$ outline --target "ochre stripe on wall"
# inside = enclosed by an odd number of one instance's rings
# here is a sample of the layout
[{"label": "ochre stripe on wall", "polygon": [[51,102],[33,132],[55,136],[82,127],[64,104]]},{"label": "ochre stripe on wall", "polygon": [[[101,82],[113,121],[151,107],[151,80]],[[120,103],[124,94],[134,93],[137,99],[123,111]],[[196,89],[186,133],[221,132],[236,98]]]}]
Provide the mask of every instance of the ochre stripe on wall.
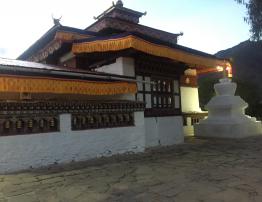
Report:
[{"label": "ochre stripe on wall", "polygon": [[45,93],[68,94],[74,94],[97,95],[107,95],[126,94],[130,94],[128,93],[134,94],[137,92],[137,88],[136,83],[122,82],[98,82],[75,80],[54,79],[50,78],[37,78],[16,76],[12,76],[0,75],[0,92],[15,92],[19,93],[23,92],[32,93]]}]

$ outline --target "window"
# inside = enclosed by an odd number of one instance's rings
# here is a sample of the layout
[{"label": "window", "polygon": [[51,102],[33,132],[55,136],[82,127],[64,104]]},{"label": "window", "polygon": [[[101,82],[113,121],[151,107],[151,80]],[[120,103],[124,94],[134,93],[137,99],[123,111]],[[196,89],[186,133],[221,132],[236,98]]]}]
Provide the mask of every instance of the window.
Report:
[{"label": "window", "polygon": [[146,76],[138,76],[135,78],[139,81],[137,85],[138,87],[138,92],[136,96],[136,100],[138,101],[142,101],[146,103],[146,108],[150,108],[152,107],[151,102],[152,104],[151,97],[151,83],[150,85],[151,80],[150,77]]},{"label": "window", "polygon": [[179,85],[178,81],[165,78],[153,78],[152,81],[153,82],[152,87],[152,107],[155,108],[171,108],[171,109],[175,108],[179,109],[180,107]]},{"label": "window", "polygon": [[[154,114],[157,115],[157,111],[158,112],[162,111],[161,114],[175,114],[174,110],[179,111],[180,111],[180,91],[179,84],[178,80],[175,80],[167,77],[147,76],[137,75],[136,79],[141,82],[138,82],[138,92],[136,96],[137,101],[142,101],[146,103],[146,111],[150,112],[154,111],[153,115]],[[162,112],[167,112],[165,113]]]}]

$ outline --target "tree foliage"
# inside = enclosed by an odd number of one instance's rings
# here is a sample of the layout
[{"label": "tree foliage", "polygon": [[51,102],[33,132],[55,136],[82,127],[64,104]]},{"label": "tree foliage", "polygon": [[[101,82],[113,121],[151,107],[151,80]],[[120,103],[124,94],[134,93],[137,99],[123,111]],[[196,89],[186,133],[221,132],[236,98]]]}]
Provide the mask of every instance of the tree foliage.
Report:
[{"label": "tree foliage", "polygon": [[247,9],[247,17],[244,18],[245,22],[247,22],[249,25],[250,23],[250,30],[252,37],[251,37],[252,39],[257,41],[262,39],[262,0],[234,0],[241,4],[245,5]]}]

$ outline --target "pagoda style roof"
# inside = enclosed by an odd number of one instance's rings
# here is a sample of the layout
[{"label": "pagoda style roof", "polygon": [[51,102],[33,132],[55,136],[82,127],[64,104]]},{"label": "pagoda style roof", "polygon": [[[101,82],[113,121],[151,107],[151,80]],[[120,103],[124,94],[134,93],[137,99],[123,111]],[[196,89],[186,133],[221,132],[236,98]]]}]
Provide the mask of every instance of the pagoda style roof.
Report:
[{"label": "pagoda style roof", "polygon": [[130,9],[123,6],[124,5],[122,1],[120,0],[118,0],[115,5],[114,1],[113,4],[113,5],[101,14],[98,16],[93,18],[96,20],[100,20],[105,17],[111,17],[123,19],[127,21],[134,22],[134,23],[138,23],[139,22],[139,18],[146,14],[146,12],[143,13],[141,12]]},{"label": "pagoda style roof", "polygon": [[94,17],[97,21],[85,29],[87,30],[101,33],[105,35],[127,32],[135,32],[151,37],[161,40],[171,42],[175,44],[177,43],[177,38],[182,34],[176,34],[167,32],[139,24],[139,18],[144,15],[146,15],[146,11],[144,13],[129,9],[124,7],[122,1],[118,0],[115,5],[114,1],[112,6],[97,17]]},{"label": "pagoda style roof", "polygon": [[[20,60],[32,60],[33,62],[32,56],[36,55],[39,52],[46,47],[49,49],[52,42],[57,47],[53,47],[54,49],[56,48],[58,49],[61,44],[62,41],[71,41],[75,39],[91,37],[92,36],[97,36],[98,34],[94,32],[66,26],[62,26],[61,24],[57,24],[59,25],[55,25],[51,28],[39,39],[25,51],[17,58]],[[56,41],[56,43],[53,42]]]},{"label": "pagoda style roof", "polygon": [[76,40],[73,44],[72,51],[74,54],[78,54],[104,52],[122,51],[124,50],[131,49],[151,55],[170,59],[176,61],[188,64],[189,66],[200,69],[205,68],[215,68],[218,66],[226,67],[230,65],[228,61],[216,57],[216,56],[209,54],[196,50],[179,45],[166,42],[145,36],[138,33],[126,33],[122,34],[119,34],[107,37],[92,37],[92,38]]},{"label": "pagoda style roof", "polygon": [[149,37],[168,42],[175,44],[177,43],[177,39],[181,34],[172,33],[161,30],[143,25],[139,24],[137,24],[120,19],[111,17],[105,17],[100,20],[97,21],[88,27],[87,26],[86,30],[100,33],[104,35],[109,35],[107,34],[111,32],[115,33],[132,32],[136,32]]},{"label": "pagoda style roof", "polygon": [[218,58],[213,55],[179,45],[177,43],[177,38],[182,34],[176,34],[167,32],[139,24],[139,19],[144,13],[125,8],[122,1],[118,0],[112,6],[94,19],[98,20],[84,30],[60,25],[59,19],[54,19],[55,25],[28,49],[17,59],[54,64],[63,64],[60,59],[65,57],[69,63],[72,62],[72,66],[83,69],[86,68],[94,68],[108,64],[118,57],[129,56],[134,53],[141,53],[145,54],[174,63],[182,63],[189,67],[197,69],[198,73],[214,72],[219,68],[225,69],[231,65],[228,60]]},{"label": "pagoda style roof", "polygon": [[42,62],[46,61],[51,58],[58,58],[70,51],[73,40],[82,39],[98,36],[106,36],[111,35],[116,33],[135,32],[139,33],[143,35],[167,42],[175,44],[177,43],[177,39],[180,34],[176,34],[167,32],[153,28],[138,24],[140,16],[145,15],[145,13],[140,12],[124,7],[122,1],[118,0],[115,4],[114,2],[113,5],[99,16],[95,18],[97,21],[84,30],[76,28],[61,25],[59,21],[61,19],[54,19],[54,26],[48,30],[45,34],[32,45],[17,58],[20,60],[24,60],[36,62]]},{"label": "pagoda style roof", "polygon": [[43,93],[66,94],[102,95],[111,95],[131,93],[136,93],[137,89],[136,85],[136,81],[130,78],[116,75],[95,72],[75,70],[70,70],[48,65],[31,62],[0,58],[0,93],[20,93],[24,92],[29,93]]}]

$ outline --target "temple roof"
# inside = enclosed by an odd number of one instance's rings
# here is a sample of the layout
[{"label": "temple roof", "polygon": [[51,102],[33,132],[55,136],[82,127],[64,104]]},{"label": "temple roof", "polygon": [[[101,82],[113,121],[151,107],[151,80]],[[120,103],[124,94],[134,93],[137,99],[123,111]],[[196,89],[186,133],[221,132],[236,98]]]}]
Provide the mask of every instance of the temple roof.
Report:
[{"label": "temple roof", "polygon": [[157,39],[135,32],[124,32],[126,33],[117,34],[109,36],[96,36],[88,38],[86,38],[74,40],[74,43],[79,43],[95,41],[107,40],[120,39],[124,37],[132,36],[140,38],[152,43],[160,45],[164,45],[169,47],[185,51],[202,56],[218,59],[220,59],[214,55],[210,54],[200,51],[190,48],[181,45],[170,43],[172,42],[168,42]]},{"label": "temple roof", "polygon": [[39,39],[25,51],[17,58],[20,60],[28,60],[28,58],[29,58],[41,49],[45,47],[47,45],[53,40],[54,40],[57,33],[60,32],[70,33],[74,35],[83,36],[83,37],[96,36],[100,34],[90,31],[88,31],[76,28],[65,26],[58,24],[59,25],[55,25],[51,28]]},{"label": "temple roof", "polygon": [[64,52],[69,50],[73,40],[87,38],[95,36],[106,36],[111,35],[115,33],[136,32],[156,39],[176,44],[179,34],[175,34],[156,29],[142,25],[138,24],[140,17],[146,14],[141,12],[135,11],[124,7],[122,1],[118,0],[116,3],[100,15],[96,17],[97,21],[84,30],[76,28],[61,25],[58,19],[54,19],[54,26],[48,30],[45,34],[26,50],[18,57],[18,59],[39,62],[44,62],[51,54],[55,57],[60,57]]},{"label": "temple roof", "polygon": [[99,20],[105,17],[111,17],[123,19],[127,21],[134,22],[132,23],[137,23],[139,22],[139,18],[146,14],[146,12],[142,13],[128,8],[125,8],[123,2],[120,0],[118,0],[115,4],[113,1],[113,5],[101,14],[98,16],[93,18],[96,20]]},{"label": "temple roof", "polygon": [[[231,64],[226,60],[218,58],[213,55],[189,48],[177,44],[177,37],[181,34],[175,34],[138,24],[140,17],[145,14],[140,12],[125,8],[122,1],[118,0],[116,3],[100,15],[96,17],[97,21],[84,30],[63,26],[55,19],[56,24],[37,41],[21,55],[17,59],[41,62],[45,62],[53,64],[58,64],[58,59],[68,54],[72,55],[73,59],[78,61],[77,68],[86,68],[79,65],[90,65],[101,63],[99,60],[106,60],[113,54],[117,53],[114,57],[120,57],[123,52],[131,50],[136,53],[142,53],[150,55],[174,62],[179,62],[185,64],[190,67],[207,71],[212,71],[218,66],[227,67]],[[84,55],[89,57],[84,58]],[[108,58],[105,58],[107,54]]]},{"label": "temple roof", "polygon": [[181,36],[181,34],[172,33],[161,30],[143,25],[130,22],[126,21],[122,19],[110,17],[105,17],[100,20],[97,21],[85,29],[85,30],[101,33],[101,35],[110,35],[113,33],[134,32],[135,32],[160,40],[176,44],[178,36]]},{"label": "temple roof", "polygon": [[161,40],[171,42],[175,44],[177,43],[177,38],[182,34],[177,34],[168,32],[139,24],[139,18],[144,15],[146,15],[146,12],[142,13],[128,8],[124,8],[122,0],[118,0],[115,5],[114,1],[112,6],[97,17],[93,19],[98,20],[86,28],[86,30],[91,31],[98,32],[105,35],[109,35],[118,33],[129,32],[136,32],[141,34]]},{"label": "temple roof", "polygon": [[136,80],[124,78],[116,75],[113,76],[103,73],[97,73],[85,71],[79,71],[67,70],[57,67],[31,62],[27,62],[15,60],[0,58],[0,93],[40,93],[63,94],[102,95],[111,95],[135,93],[137,92]]},{"label": "temple roof", "polygon": [[75,40],[72,47],[72,52],[75,54],[87,53],[104,52],[121,51],[127,49],[134,49],[141,52],[151,55],[161,57],[168,58],[172,60],[185,63],[192,67],[199,68],[216,68],[217,66],[221,66],[225,67],[229,65],[229,62],[223,59],[220,59],[213,55],[179,45],[166,42],[145,36],[138,33],[125,33],[104,37],[93,37],[86,39]]},{"label": "temple roof", "polygon": [[69,78],[75,78],[85,80],[100,80],[113,81],[128,80],[132,81],[130,77],[111,74],[101,72],[97,72],[77,69],[71,69],[58,66],[42,64],[42,63],[31,62],[19,60],[0,58],[0,75],[3,74],[26,75],[45,75],[49,77],[55,77],[60,78],[58,77]]}]

